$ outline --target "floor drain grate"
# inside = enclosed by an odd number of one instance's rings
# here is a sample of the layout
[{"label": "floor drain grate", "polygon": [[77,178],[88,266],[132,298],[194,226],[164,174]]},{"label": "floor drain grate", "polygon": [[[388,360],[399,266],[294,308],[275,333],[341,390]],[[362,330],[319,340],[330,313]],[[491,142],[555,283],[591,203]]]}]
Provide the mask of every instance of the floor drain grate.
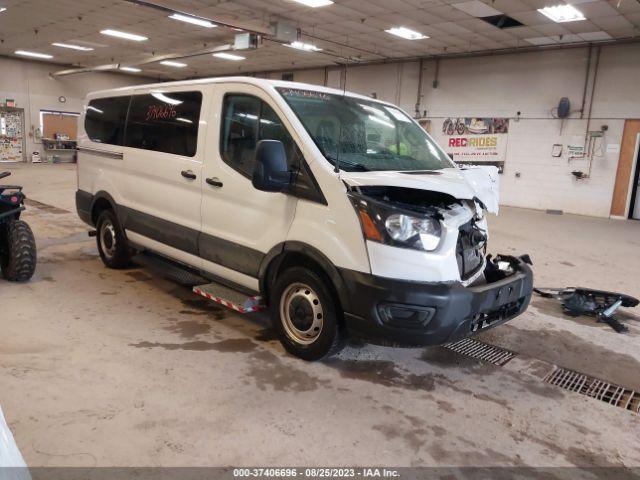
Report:
[{"label": "floor drain grate", "polygon": [[516,356],[516,353],[493,345],[486,344],[482,342],[468,338],[456,342],[445,345],[446,348],[460,354],[499,366],[502,366]]},{"label": "floor drain grate", "polygon": [[612,384],[578,372],[562,368],[557,368],[544,378],[545,382],[573,392],[588,396],[615,406],[638,413],[640,413],[640,393],[615,384]]}]

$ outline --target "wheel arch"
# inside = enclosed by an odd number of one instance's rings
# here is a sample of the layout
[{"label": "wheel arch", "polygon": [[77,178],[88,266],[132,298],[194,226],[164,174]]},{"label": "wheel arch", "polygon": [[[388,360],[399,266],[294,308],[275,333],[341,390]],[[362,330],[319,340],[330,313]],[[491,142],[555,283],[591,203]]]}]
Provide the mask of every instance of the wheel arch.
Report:
[{"label": "wheel arch", "polygon": [[108,193],[104,191],[100,191],[95,194],[90,208],[92,224],[96,225],[97,220],[101,212],[107,209],[112,209],[117,216],[117,205],[115,201],[112,196]]},{"label": "wheel arch", "polygon": [[318,249],[305,243],[294,241],[287,241],[277,245],[268,252],[261,263],[259,271],[259,283],[261,295],[268,301],[270,290],[278,274],[292,266],[313,266],[330,281],[330,287],[338,300],[343,311],[348,309],[349,301],[343,286],[343,280],[339,271],[331,261]]}]

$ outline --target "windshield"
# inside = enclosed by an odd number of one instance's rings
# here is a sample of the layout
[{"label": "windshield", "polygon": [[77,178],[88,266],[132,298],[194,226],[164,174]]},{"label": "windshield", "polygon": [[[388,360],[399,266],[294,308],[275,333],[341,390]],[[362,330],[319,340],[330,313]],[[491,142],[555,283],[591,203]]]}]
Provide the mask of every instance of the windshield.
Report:
[{"label": "windshield", "polygon": [[341,169],[347,171],[382,171],[386,170],[401,171],[437,170],[454,166],[447,154],[442,151],[428,134],[400,109],[373,101],[315,91],[286,88],[279,88],[279,92],[290,106],[325,157],[334,165],[338,160]]}]

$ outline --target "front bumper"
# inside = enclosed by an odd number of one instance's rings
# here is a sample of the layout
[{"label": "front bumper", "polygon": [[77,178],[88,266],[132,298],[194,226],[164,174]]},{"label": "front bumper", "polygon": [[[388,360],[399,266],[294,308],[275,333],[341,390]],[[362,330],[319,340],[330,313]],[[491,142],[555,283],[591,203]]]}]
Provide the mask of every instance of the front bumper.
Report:
[{"label": "front bumper", "polygon": [[465,338],[508,321],[524,312],[530,303],[533,287],[533,272],[524,259],[508,256],[498,256],[500,261],[509,263],[513,273],[503,278],[495,273],[495,263],[489,262],[486,272],[488,280],[486,284],[464,287],[458,282],[430,283],[396,280],[343,269],[341,275],[346,293],[345,317],[349,331],[374,343],[414,346],[445,344]]}]

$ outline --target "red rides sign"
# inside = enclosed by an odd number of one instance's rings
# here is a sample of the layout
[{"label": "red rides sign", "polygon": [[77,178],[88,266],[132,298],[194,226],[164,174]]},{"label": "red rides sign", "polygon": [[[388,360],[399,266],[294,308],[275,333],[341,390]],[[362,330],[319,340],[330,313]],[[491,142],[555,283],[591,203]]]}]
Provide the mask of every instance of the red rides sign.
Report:
[{"label": "red rides sign", "polygon": [[448,118],[443,121],[441,132],[434,132],[444,149],[456,163],[463,165],[495,165],[502,172],[506,155],[509,124],[509,119],[505,118]]}]

